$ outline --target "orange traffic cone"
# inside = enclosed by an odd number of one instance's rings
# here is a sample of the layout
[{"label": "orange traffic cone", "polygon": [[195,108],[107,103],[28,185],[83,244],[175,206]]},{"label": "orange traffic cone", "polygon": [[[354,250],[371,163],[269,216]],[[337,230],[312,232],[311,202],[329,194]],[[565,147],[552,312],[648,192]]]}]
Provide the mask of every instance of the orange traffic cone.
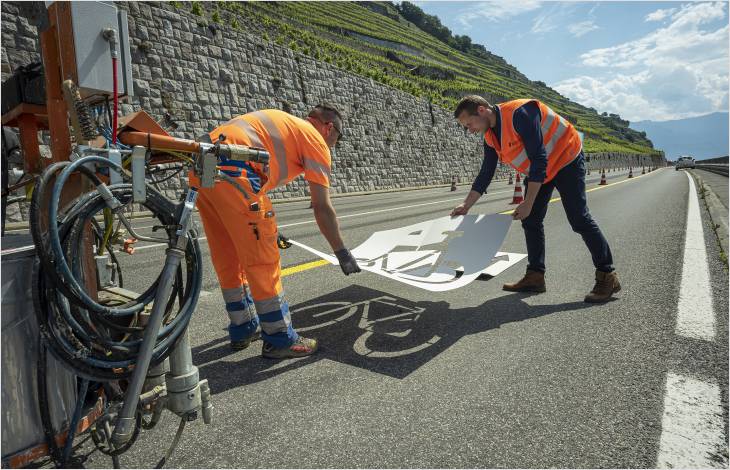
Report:
[{"label": "orange traffic cone", "polygon": [[452,180],[451,186],[450,190],[452,191],[456,191],[457,190],[456,181],[456,177],[453,177]]},{"label": "orange traffic cone", "polygon": [[511,172],[510,171],[509,176],[508,185],[513,185],[513,176]]},{"label": "orange traffic cone", "polygon": [[607,185],[605,170],[606,169],[602,170],[601,179],[599,185]]},{"label": "orange traffic cone", "polygon": [[512,202],[509,204],[520,204],[524,201],[523,196],[522,190],[520,182],[520,175],[521,174],[517,173],[515,183],[515,187]]},{"label": "orange traffic cone", "polygon": [[630,167],[630,171],[628,177],[629,178],[633,178],[633,167]]}]

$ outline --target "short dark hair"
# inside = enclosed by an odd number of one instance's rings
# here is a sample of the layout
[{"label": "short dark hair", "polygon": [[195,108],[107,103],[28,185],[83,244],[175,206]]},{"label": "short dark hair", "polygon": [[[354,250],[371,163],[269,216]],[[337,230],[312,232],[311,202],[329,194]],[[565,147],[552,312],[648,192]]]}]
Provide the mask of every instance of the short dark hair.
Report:
[{"label": "short dark hair", "polygon": [[323,122],[332,122],[334,126],[341,136],[343,133],[343,121],[342,116],[338,110],[333,106],[329,104],[320,103],[315,106],[309,114],[309,116],[317,118]]},{"label": "short dark hair", "polygon": [[461,114],[465,111],[472,115],[476,115],[479,106],[483,106],[491,109],[493,107],[487,100],[482,97],[478,95],[468,95],[461,99],[456,108],[454,112],[454,117],[458,119]]}]

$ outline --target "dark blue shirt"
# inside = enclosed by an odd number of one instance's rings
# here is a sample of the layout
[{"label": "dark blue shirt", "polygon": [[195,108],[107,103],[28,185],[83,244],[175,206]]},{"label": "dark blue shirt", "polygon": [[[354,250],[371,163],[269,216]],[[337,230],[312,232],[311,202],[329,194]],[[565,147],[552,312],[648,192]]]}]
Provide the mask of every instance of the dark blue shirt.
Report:
[{"label": "dark blue shirt", "polygon": [[[528,102],[514,111],[513,116],[513,126],[522,139],[530,164],[528,179],[534,182],[543,182],[546,176],[547,156],[543,143],[543,138],[541,128],[541,120],[539,107],[536,102]],[[484,142],[484,159],[479,173],[472,186],[472,190],[484,194],[494,175],[499,158],[495,150]],[[495,105],[496,123],[492,129],[501,146],[501,114]]]}]

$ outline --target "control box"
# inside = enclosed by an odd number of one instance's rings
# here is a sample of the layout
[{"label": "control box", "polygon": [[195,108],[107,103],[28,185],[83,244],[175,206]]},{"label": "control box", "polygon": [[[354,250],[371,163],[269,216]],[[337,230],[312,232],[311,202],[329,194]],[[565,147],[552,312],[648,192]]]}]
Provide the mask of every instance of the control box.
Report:
[{"label": "control box", "polygon": [[117,68],[118,92],[120,96],[133,96],[133,89],[127,15],[125,11],[118,9],[112,2],[86,1],[61,2],[57,11],[64,16],[59,23],[66,26],[59,34],[59,40],[62,55],[67,52],[62,50],[69,47],[73,48],[72,61],[62,61],[72,70],[63,70],[64,78],[70,78],[78,85],[83,99],[96,95],[111,95],[113,91],[111,43],[104,37],[104,31],[110,28],[116,30],[118,55]]}]

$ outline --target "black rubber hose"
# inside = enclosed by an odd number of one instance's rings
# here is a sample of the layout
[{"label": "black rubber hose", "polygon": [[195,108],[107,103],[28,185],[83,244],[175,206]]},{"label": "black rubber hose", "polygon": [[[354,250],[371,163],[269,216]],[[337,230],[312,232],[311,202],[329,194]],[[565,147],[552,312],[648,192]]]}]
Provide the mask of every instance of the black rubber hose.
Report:
[{"label": "black rubber hose", "polygon": [[[137,302],[141,302],[145,305],[154,300],[154,295],[159,279],[135,301]],[[89,201],[87,213],[82,215],[78,220],[84,220],[87,218],[91,217],[91,214],[103,208],[103,201],[99,200],[97,202],[98,206],[91,204],[95,201]],[[166,310],[168,314],[172,308],[171,302],[174,301],[174,292],[170,297]],[[76,227],[77,231],[75,237],[80,239],[80,230],[84,224],[77,222]],[[99,320],[104,321],[104,317],[91,310],[90,315],[99,317]],[[117,188],[113,188],[113,192],[123,200],[126,196],[121,193],[117,194]],[[162,220],[163,224],[168,224],[172,222],[172,219],[168,220]],[[190,296],[190,292],[187,293],[186,298]],[[141,330],[136,328],[130,331]],[[195,265],[200,266],[196,261]],[[150,207],[155,208],[151,204]],[[192,280],[190,276],[188,280]]]},{"label": "black rubber hose", "polygon": [[[130,376],[141,341],[142,328],[119,325],[121,321],[131,321],[134,314],[122,315],[119,309],[104,308],[101,312],[79,295],[77,289],[83,271],[78,254],[83,244],[84,228],[107,205],[98,192],[91,192],[81,196],[57,213],[60,220],[43,222],[46,204],[56,205],[64,179],[56,174],[67,175],[75,168],[86,168],[66,162],[52,165],[39,179],[31,207],[31,231],[38,248],[44,275],[37,278],[38,296],[43,298],[46,308],[37,315],[52,354],[75,371],[80,376],[94,380],[115,380]],[[175,287],[167,303],[166,318],[169,322],[161,328],[154,350],[152,364],[159,364],[169,353],[172,347],[185,329],[194,310],[202,282],[202,260],[195,232],[190,232],[186,256],[186,282],[182,282],[182,266],[176,277]],[[173,225],[178,207],[148,186],[148,200],[144,203],[164,225]],[[159,279],[137,299],[126,304],[127,311],[138,311],[153,300]],[[123,205],[131,201],[131,184],[121,184],[107,187]],[[48,188],[54,177],[56,181],[52,200],[47,203]],[[56,244],[50,243],[44,225],[48,225],[49,231],[55,232]],[[124,333],[134,335],[130,341],[120,342],[114,339]],[[60,276],[58,271],[59,262],[66,263],[67,272]],[[180,309],[175,316],[171,316],[175,300],[179,300]],[[80,170],[96,184],[99,179]],[[96,237],[100,244],[101,234],[97,229]],[[98,163],[98,157],[92,157],[93,162]],[[74,278],[69,280],[68,273]]]},{"label": "black rubber hose", "polygon": [[[49,253],[50,249],[46,230],[42,222],[44,212],[46,189],[50,181],[56,173],[66,166],[67,162],[51,165],[38,181],[31,205],[31,230],[36,246],[40,247],[44,253]],[[83,196],[75,207],[69,210],[61,224],[61,238],[67,237],[65,231],[72,229],[72,224],[68,223],[69,219],[73,220],[79,216],[78,212],[87,207],[89,202],[95,198],[100,199],[98,193],[90,193]],[[57,286],[63,291],[64,296],[81,307],[87,307],[83,302],[77,302],[74,291],[63,282],[56,282]],[[171,213],[173,205],[154,191],[152,201],[165,200],[167,207],[154,207],[146,206],[153,212]],[[45,269],[49,271],[55,270],[55,255],[51,252],[49,256],[41,257]],[[157,286],[157,280],[140,298],[145,300],[144,305],[154,300],[154,292]],[[171,223],[171,217],[166,217],[163,223]]]},{"label": "black rubber hose", "polygon": [[[49,223],[49,241],[51,252],[53,253],[57,274],[73,293],[75,297],[81,301],[87,309],[93,310],[99,313],[116,317],[121,317],[136,313],[142,310],[143,306],[139,304],[125,308],[110,308],[100,304],[87,293],[74,275],[63,253],[58,227],[54,223]],[[56,220],[58,216],[59,202],[64,185],[72,173],[77,169],[90,178],[96,187],[102,186],[100,180],[89,170],[84,165],[91,163],[101,163],[123,172],[123,168],[107,159],[95,156],[89,156],[77,160],[64,167],[54,183],[48,209],[48,216],[50,221]],[[86,171],[91,172],[89,176]]]},{"label": "black rubber hose", "polygon": [[83,411],[83,406],[86,400],[86,396],[89,385],[89,380],[85,379],[81,379],[81,383],[78,392],[77,400],[76,404],[67,435],[62,457],[62,465],[65,469],[69,459],[73,446],[73,441],[76,434],[76,429],[81,418],[81,415]]},{"label": "black rubber hose", "polygon": [[[51,304],[51,314],[39,319],[49,332],[49,343],[51,347],[51,352],[63,362],[71,365],[73,369],[86,376],[100,380],[110,380],[128,377],[131,373],[131,366],[135,363],[134,352],[131,356],[126,356],[126,360],[111,360],[103,354],[97,353],[82,343],[81,339],[77,337],[63,318],[69,315],[65,308],[63,298],[59,298]],[[191,306],[197,301],[197,294],[194,299],[190,298],[186,299],[183,312],[161,330],[160,337],[169,332],[164,339],[158,341],[152,363],[157,364],[166,357],[171,347],[186,327],[193,310]],[[196,275],[189,290],[195,293],[201,287]],[[48,294],[54,295],[55,291],[51,289]],[[140,340],[133,342],[138,344]],[[78,353],[85,351],[82,355]]]},{"label": "black rubber hose", "polygon": [[42,337],[39,344],[37,371],[38,403],[44,437],[49,451],[49,455],[57,467],[61,464],[61,453],[56,441],[50,412],[47,386],[47,350],[44,341]]}]

